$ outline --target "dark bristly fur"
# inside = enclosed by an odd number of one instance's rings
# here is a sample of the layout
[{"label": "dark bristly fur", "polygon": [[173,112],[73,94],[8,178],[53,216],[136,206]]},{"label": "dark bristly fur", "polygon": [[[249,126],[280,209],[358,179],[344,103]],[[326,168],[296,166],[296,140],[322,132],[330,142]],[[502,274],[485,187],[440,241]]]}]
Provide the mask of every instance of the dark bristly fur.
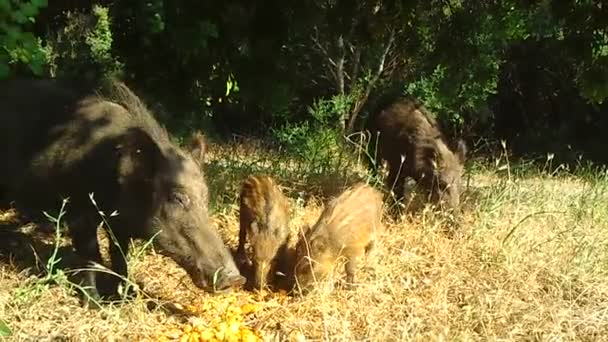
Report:
[{"label": "dark bristly fur", "polygon": [[371,117],[368,126],[371,137],[369,147],[371,151],[370,155],[375,158],[376,171],[382,160],[386,160],[389,167],[389,174],[386,185],[393,189],[398,202],[402,200],[405,190],[405,181],[407,177],[411,177],[430,193],[433,201],[444,205],[448,208],[456,208],[459,204],[461,188],[461,181],[466,152],[466,147],[463,141],[459,140],[455,151],[449,148],[446,140],[440,130],[439,126],[427,109],[418,101],[410,97],[399,99],[391,103]]},{"label": "dark bristly fur", "polygon": [[[45,210],[52,212],[60,206],[62,198],[69,197],[66,218],[76,252],[85,259],[101,263],[96,228],[101,219],[89,198],[91,192],[99,208],[105,213],[118,244],[110,243],[111,267],[117,274],[127,276],[127,265],[124,258],[130,238],[154,239],[155,246],[163,253],[173,259],[188,272],[197,286],[211,291],[242,285],[244,279],[240,274],[228,249],[208,219],[208,188],[200,166],[204,148],[195,137],[188,152],[174,144],[164,128],[160,126],[138,97],[120,82],[113,82],[101,92],[80,89],[51,80],[13,80],[0,82],[0,157],[3,161],[0,171],[0,188],[6,189],[8,198],[15,200],[20,210],[35,214]],[[112,295],[116,290],[117,283],[113,280],[106,289],[97,287],[95,273],[89,272],[84,283],[92,299],[99,299],[99,291]],[[110,216],[116,210],[118,215]]]}]

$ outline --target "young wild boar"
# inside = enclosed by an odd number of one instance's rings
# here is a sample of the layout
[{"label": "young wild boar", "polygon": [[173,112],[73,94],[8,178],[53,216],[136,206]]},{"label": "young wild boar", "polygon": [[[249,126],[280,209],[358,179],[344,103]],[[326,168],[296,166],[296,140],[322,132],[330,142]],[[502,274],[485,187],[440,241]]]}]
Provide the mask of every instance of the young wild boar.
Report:
[{"label": "young wild boar", "polygon": [[240,195],[240,221],[239,244],[237,252],[240,260],[245,260],[245,244],[248,239],[252,250],[253,282],[255,288],[261,289],[266,285],[276,270],[277,259],[284,258],[290,233],[288,227],[290,208],[289,202],[272,178],[265,176],[250,176],[243,183]]},{"label": "young wild boar", "polygon": [[[195,140],[188,151],[182,149],[174,142],[137,97],[122,83],[112,82],[103,93],[51,80],[13,80],[0,82],[0,186],[7,191],[7,197],[15,201],[19,211],[36,214],[44,210],[56,213],[63,198],[69,198],[66,218],[75,251],[86,260],[101,263],[101,259],[96,231],[100,218],[97,208],[104,212],[118,244],[110,243],[111,269],[122,276],[127,276],[127,264],[124,259],[130,238],[154,239],[154,246],[185,269],[198,287],[211,291],[227,290],[232,287],[244,285],[245,279],[240,274],[228,249],[211,223],[208,214],[208,192],[205,178],[201,170],[202,146]],[[96,273],[88,271],[83,284],[88,294],[84,303],[89,304],[89,296],[96,301],[102,295],[115,293],[119,281],[98,285]],[[97,209],[92,203],[89,194],[93,194]]]},{"label": "young wild boar", "polygon": [[295,247],[295,259],[294,280],[300,288],[305,289],[314,281],[318,281],[331,272],[337,259],[341,256],[346,258],[345,270],[347,283],[353,284],[358,264],[358,258],[370,252],[381,229],[382,194],[378,191],[365,183],[359,183],[346,190],[340,195],[329,202],[316,223],[302,235]]},{"label": "young wild boar", "polygon": [[449,148],[439,126],[425,107],[413,98],[401,98],[380,111],[370,119],[369,128],[371,135],[369,146],[371,151],[368,155],[376,157],[376,166],[383,160],[387,160],[389,171],[387,186],[393,187],[397,200],[402,200],[405,190],[405,181],[407,177],[411,177],[426,190],[430,192],[432,201],[441,204],[447,208],[455,208],[459,205],[461,189],[461,181],[466,152],[466,147],[463,141],[459,139],[455,153]]}]

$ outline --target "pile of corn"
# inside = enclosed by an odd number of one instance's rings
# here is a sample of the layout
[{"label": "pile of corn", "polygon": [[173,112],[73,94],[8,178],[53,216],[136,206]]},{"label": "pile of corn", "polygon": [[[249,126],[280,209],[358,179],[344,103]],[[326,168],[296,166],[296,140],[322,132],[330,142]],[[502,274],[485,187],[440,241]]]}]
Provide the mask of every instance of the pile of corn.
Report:
[{"label": "pile of corn", "polygon": [[243,341],[250,342],[263,341],[262,336],[260,332],[252,329],[244,324],[244,318],[249,315],[259,310],[259,305],[254,304],[234,305],[234,300],[228,302],[225,308],[218,307],[214,303],[208,302],[199,307],[191,306],[187,306],[186,309],[194,314],[199,314],[213,310],[218,312],[213,321],[209,322],[199,317],[192,317],[187,324],[180,329],[172,329],[161,336],[158,340],[163,342],[170,341],[190,342],[207,341],[232,341],[236,342]]}]

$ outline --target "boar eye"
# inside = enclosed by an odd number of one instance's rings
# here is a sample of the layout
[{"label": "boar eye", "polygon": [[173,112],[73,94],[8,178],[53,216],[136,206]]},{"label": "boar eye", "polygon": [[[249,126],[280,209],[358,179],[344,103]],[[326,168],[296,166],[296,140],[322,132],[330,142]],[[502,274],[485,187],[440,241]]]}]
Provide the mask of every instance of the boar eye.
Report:
[{"label": "boar eye", "polygon": [[180,192],[172,192],[169,196],[169,201],[172,203],[178,204],[184,207],[188,207],[190,203],[190,200],[188,196]]}]

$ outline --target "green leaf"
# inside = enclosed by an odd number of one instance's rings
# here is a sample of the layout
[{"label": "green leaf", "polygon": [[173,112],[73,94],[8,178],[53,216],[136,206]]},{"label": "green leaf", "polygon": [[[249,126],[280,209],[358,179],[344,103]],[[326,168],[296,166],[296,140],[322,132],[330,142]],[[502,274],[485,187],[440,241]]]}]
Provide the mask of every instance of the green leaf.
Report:
[{"label": "green leaf", "polygon": [[34,5],[31,3],[27,2],[23,4],[22,3],[20,10],[21,14],[26,17],[29,17],[27,18],[33,17],[38,14],[38,8]]},{"label": "green leaf", "polygon": [[14,25],[10,25],[5,28],[6,39],[14,40],[14,41],[18,40],[22,33],[22,32],[19,26]]},{"label": "green leaf", "polygon": [[39,61],[35,61],[29,64],[30,69],[36,76],[40,76],[43,74],[44,70],[44,64]]},{"label": "green leaf", "polygon": [[47,7],[48,5],[48,1],[46,0],[31,0],[31,4],[37,7],[38,8]]},{"label": "green leaf", "polygon": [[13,20],[20,24],[23,24],[27,22],[27,18],[23,13],[19,11],[16,11],[12,13]]},{"label": "green leaf", "polygon": [[[12,335],[12,332],[8,325],[2,320],[0,320],[0,337],[8,337]],[[1,79],[1,74],[0,77]],[[0,65],[1,67],[1,63]]]},{"label": "green leaf", "polygon": [[10,0],[0,0],[0,11],[4,11],[2,12],[7,13],[11,10],[11,5]]}]

